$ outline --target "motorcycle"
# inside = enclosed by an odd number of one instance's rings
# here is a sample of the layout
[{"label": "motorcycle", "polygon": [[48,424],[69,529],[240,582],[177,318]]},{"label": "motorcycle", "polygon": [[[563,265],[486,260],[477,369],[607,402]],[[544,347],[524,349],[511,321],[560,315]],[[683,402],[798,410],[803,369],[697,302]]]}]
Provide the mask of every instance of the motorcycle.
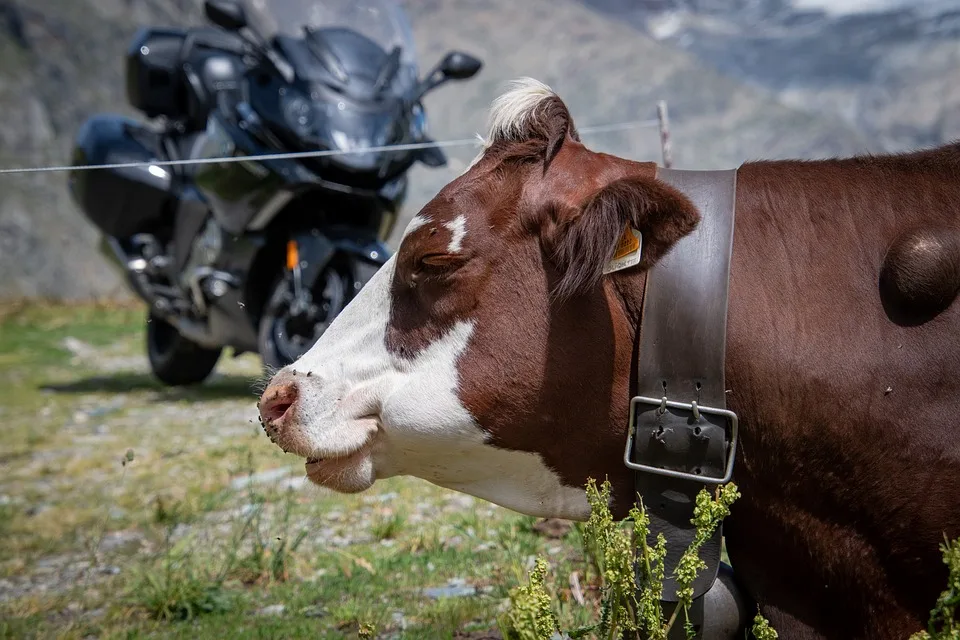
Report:
[{"label": "motorcycle", "polygon": [[434,168],[447,164],[439,147],[384,148],[430,142],[422,96],[448,81],[470,79],[481,69],[482,61],[462,52],[450,51],[423,79],[419,77],[411,28],[402,7],[393,0],[206,0],[203,11],[213,25],[186,29],[149,27],[136,32],[125,60],[127,99],[149,122],[112,114],[95,114],[80,127],[74,146],[74,164],[83,167],[69,173],[70,193],[82,212],[102,234],[102,248],[122,269],[133,291],[150,306],[146,326],[147,355],[154,375],[166,385],[193,385],[207,378],[228,346],[237,354],[257,352],[266,368],[280,368],[303,355],[391,254],[385,243],[407,194],[408,171],[417,161]]}]

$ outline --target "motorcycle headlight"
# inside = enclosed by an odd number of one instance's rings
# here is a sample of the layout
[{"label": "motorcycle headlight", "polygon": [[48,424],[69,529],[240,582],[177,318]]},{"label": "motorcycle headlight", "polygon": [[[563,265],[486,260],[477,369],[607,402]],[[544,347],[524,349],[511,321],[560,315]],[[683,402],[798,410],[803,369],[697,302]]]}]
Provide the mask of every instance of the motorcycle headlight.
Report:
[{"label": "motorcycle headlight", "polygon": [[330,136],[336,148],[347,151],[363,150],[372,147],[381,147],[395,142],[397,128],[395,120],[387,114],[369,114],[340,121],[332,121],[328,123]]},{"label": "motorcycle headlight", "polygon": [[337,149],[344,151],[361,151],[370,147],[379,146],[373,138],[365,134],[365,132],[354,135],[348,133],[337,129],[332,129],[330,132],[331,137]]}]

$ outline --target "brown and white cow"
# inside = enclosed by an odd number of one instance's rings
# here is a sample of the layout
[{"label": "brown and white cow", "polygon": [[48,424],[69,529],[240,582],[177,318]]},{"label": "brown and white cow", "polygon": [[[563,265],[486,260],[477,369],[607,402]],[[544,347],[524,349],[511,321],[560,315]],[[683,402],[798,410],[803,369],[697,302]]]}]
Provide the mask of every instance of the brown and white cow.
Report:
[{"label": "brown and white cow", "polygon": [[[379,479],[405,473],[532,515],[582,519],[589,515],[583,489],[588,477],[612,480],[615,512],[623,516],[635,497],[632,474],[622,463],[636,341],[646,272],[683,236],[695,229],[701,215],[684,195],[655,178],[655,165],[593,152],[582,144],[564,103],[545,85],[525,78],[494,102],[484,150],[465,173],[446,186],[412,221],[397,252],[301,360],[276,374],[259,405],[268,435],[280,447],[305,458],[310,480],[338,492],[362,492]],[[960,310],[953,302],[960,283],[960,145],[911,154],[821,161],[750,162],[739,168],[727,338],[728,407],[740,415],[741,433],[735,479],[742,492],[725,529],[730,557],[745,587],[784,638],[903,638],[922,627],[946,577],[937,544],[960,533]],[[642,260],[635,268],[606,275],[602,272],[627,222],[643,233]]]}]

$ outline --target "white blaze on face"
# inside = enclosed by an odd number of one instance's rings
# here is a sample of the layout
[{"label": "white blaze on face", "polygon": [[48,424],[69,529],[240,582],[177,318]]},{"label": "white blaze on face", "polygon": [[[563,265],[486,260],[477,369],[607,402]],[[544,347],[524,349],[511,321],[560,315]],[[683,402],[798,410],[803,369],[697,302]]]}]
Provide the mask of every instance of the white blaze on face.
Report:
[{"label": "white blaze on face", "polygon": [[466,219],[464,215],[460,213],[453,221],[444,223],[450,231],[452,235],[451,240],[448,246],[448,252],[452,254],[459,253],[462,249],[464,239],[466,235]]},{"label": "white blaze on face", "polygon": [[[480,428],[458,396],[459,381],[458,360],[466,351],[475,329],[472,319],[459,320],[448,332],[407,361],[390,354],[385,347],[395,258],[391,258],[374,276],[306,354],[290,367],[298,372],[299,397],[296,424],[314,451],[313,457],[325,459],[310,476],[331,489],[353,491],[366,489],[377,479],[398,475],[414,475],[436,484],[479,497],[529,515],[584,519],[590,515],[584,490],[565,486],[537,454],[499,449],[488,444],[489,435]],[[450,245],[462,243],[465,223],[462,216],[450,223],[454,236]],[[416,217],[404,235],[429,221]]]}]

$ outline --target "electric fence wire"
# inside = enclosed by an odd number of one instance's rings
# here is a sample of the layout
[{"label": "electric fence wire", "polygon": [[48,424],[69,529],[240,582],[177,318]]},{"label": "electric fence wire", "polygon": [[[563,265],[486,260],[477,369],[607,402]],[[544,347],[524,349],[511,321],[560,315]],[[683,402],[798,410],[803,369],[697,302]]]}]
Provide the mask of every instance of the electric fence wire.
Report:
[{"label": "electric fence wire", "polygon": [[[36,167],[17,167],[0,169],[0,175],[44,173],[89,170],[118,169],[213,164],[237,162],[264,162],[287,159],[317,158],[358,153],[372,153],[466,146],[478,146],[482,144],[478,137],[473,138],[380,146],[349,150],[336,149],[254,155],[245,155],[177,160],[165,160],[87,165],[71,165]],[[578,127],[578,133],[587,135],[620,131],[642,128],[655,127],[661,123],[657,118],[583,127]]]}]

